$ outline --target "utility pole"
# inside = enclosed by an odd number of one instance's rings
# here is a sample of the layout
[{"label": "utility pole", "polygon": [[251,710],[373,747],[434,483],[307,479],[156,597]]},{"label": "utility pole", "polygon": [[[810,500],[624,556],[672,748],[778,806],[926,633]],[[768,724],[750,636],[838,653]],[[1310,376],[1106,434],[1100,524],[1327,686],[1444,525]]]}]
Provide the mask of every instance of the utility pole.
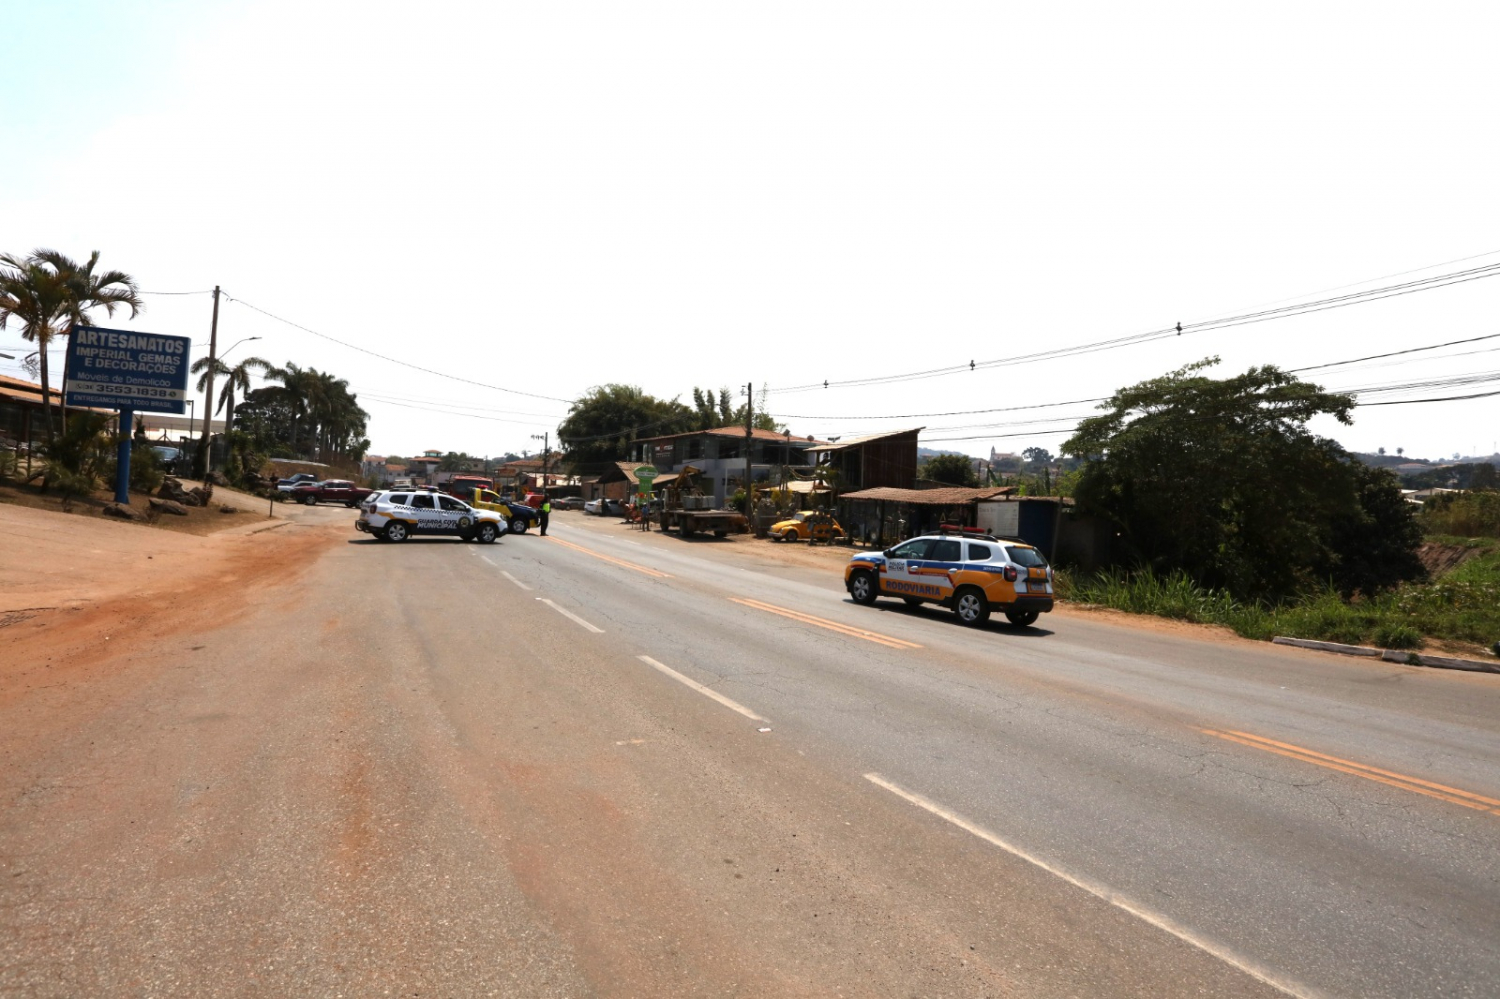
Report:
[{"label": "utility pole", "polygon": [[209,362],[206,372],[206,414],[198,455],[194,463],[205,482],[210,468],[210,449],[214,378],[216,364],[217,324],[219,309],[220,288],[216,284],[213,294],[213,310],[212,317]]},{"label": "utility pole", "polygon": [[547,491],[547,478],[548,460],[550,452],[550,430],[542,435],[531,435],[531,439],[538,439],[543,440],[544,444],[541,478],[540,486],[545,495]]},{"label": "utility pole", "polygon": [[[746,513],[747,519],[753,517],[753,470],[752,459],[754,403],[753,382],[747,384],[747,398],[745,424],[745,479]],[[753,520],[751,526],[752,534],[754,531]]]}]

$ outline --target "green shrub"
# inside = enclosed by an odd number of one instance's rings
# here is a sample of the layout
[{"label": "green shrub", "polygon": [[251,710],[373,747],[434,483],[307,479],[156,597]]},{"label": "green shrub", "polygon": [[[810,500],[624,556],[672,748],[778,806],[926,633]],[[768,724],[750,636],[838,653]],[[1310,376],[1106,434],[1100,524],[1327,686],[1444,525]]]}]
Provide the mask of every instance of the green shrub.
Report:
[{"label": "green shrub", "polygon": [[1226,626],[1245,637],[1264,641],[1278,635],[1353,644],[1372,644],[1394,649],[1418,649],[1426,636],[1489,645],[1500,637],[1500,547],[1495,547],[1433,582],[1409,583],[1392,592],[1346,600],[1332,588],[1278,604],[1238,602],[1223,592],[1202,588],[1178,572],[1162,577],[1146,571],[1079,574],[1057,569],[1055,579],[1058,599],[1099,605],[1130,612]]},{"label": "green shrub", "polygon": [[1422,645],[1422,634],[1409,625],[1386,622],[1377,626],[1374,635],[1374,644],[1382,648],[1391,649],[1419,649]]},{"label": "green shrub", "polygon": [[65,501],[91,494],[98,486],[98,478],[89,473],[72,471],[61,467],[49,466],[45,476],[45,489],[60,495]]},{"label": "green shrub", "polygon": [[160,487],[165,476],[165,470],[160,456],[150,447],[139,447],[132,449],[129,472],[129,487],[131,491],[139,493],[151,493]]},{"label": "green shrub", "polygon": [[1500,538],[1500,492],[1477,492],[1440,494],[1428,500],[1420,514],[1420,522],[1426,533]]}]

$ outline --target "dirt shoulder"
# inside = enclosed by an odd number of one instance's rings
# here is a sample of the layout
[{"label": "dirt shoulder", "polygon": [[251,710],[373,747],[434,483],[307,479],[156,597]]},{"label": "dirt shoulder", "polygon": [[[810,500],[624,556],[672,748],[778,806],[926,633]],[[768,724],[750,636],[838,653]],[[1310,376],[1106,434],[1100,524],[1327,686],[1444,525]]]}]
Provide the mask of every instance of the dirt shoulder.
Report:
[{"label": "dirt shoulder", "polygon": [[229,621],[295,578],[326,548],[348,532],[331,525],[314,526],[262,515],[204,534],[168,530],[81,513],[68,513],[0,502],[0,528],[6,540],[0,559],[0,706],[32,687],[57,684],[66,673],[84,668],[141,641],[201,627],[205,621]]},{"label": "dirt shoulder", "polygon": [[[266,520],[273,504],[268,500],[223,487],[215,487],[213,499],[207,507],[185,507],[186,514],[153,513],[149,505],[149,495],[132,492],[130,507],[149,516],[147,521],[128,521],[107,518],[113,522],[182,534],[203,535]],[[65,500],[54,493],[43,492],[38,484],[0,482],[0,509],[15,507],[84,519],[105,519],[102,511],[114,501],[113,490],[97,490],[88,496]],[[179,479],[187,490],[202,485],[198,480]],[[276,504],[278,512],[285,504]]]}]

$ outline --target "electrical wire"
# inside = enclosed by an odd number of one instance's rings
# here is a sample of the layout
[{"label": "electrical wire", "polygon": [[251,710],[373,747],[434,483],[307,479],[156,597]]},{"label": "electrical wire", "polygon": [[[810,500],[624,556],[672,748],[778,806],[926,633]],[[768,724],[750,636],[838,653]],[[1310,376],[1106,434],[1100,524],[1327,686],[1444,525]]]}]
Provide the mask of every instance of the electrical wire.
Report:
[{"label": "electrical wire", "polygon": [[302,331],[367,355],[415,370],[456,381],[492,390],[549,401],[571,404],[573,400],[562,399],[499,386],[427,368],[364,348],[317,331],[264,310],[243,299],[220,292],[227,301],[240,304],[272,319]]},{"label": "electrical wire", "polygon": [[1477,337],[1448,341],[1443,343],[1391,352],[1347,360],[1289,369],[1290,374],[1355,364],[1367,361],[1387,358],[1438,349],[1445,347],[1465,344],[1500,338],[1500,334],[1491,334]]},{"label": "electrical wire", "polygon": [[1469,269],[1333,297],[1221,318],[1185,324],[1083,344],[988,360],[900,374],[806,384],[771,391],[787,394],[837,387],[857,387],[927,379],[970,371],[1085,355],[1205,331],[1230,328],[1365,303],[1500,276],[1500,262]]}]

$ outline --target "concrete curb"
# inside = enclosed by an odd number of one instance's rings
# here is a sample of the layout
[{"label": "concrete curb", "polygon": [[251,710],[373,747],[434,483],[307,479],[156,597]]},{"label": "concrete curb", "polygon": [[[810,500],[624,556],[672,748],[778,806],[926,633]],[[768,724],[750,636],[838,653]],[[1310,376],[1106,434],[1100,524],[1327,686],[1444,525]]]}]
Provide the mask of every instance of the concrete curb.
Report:
[{"label": "concrete curb", "polygon": [[1375,658],[1394,663],[1479,672],[1500,673],[1500,662],[1495,662],[1420,654],[1399,650],[1388,650],[1320,641],[1277,636],[1272,639],[1272,643],[1360,657]]}]

